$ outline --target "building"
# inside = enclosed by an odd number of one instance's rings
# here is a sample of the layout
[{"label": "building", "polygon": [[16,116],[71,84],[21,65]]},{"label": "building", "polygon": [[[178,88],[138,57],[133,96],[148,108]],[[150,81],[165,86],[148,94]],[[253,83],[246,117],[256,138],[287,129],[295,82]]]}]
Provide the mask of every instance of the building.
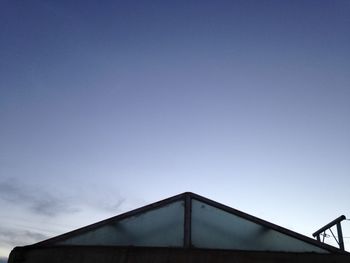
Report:
[{"label": "building", "polygon": [[337,248],[320,242],[224,205],[195,194],[187,192],[102,221],[41,242],[26,247],[17,247],[10,253],[9,263],[31,262],[40,263],[48,262],[53,263],[64,262],[68,263],[79,262],[119,262],[123,263],[166,262],[208,262],[222,263],[231,262],[243,263],[260,262],[291,262],[325,262],[350,262],[350,254]]}]

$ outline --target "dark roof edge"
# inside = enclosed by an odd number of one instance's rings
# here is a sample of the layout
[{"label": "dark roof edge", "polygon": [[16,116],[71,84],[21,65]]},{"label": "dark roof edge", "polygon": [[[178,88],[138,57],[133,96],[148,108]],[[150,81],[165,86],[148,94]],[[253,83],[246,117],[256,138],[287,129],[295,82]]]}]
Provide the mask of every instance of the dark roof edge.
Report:
[{"label": "dark roof edge", "polygon": [[272,223],[251,215],[230,207],[217,202],[194,193],[186,193],[191,195],[192,198],[230,213],[234,214],[245,219],[272,229],[276,231],[292,237],[305,242],[321,248],[326,250],[330,252],[341,253],[349,253],[349,252],[341,250],[328,244],[322,243],[316,240],[288,229]]},{"label": "dark roof edge", "polygon": [[113,221],[117,220],[121,220],[125,218],[133,216],[158,208],[183,199],[186,194],[187,193],[183,193],[152,203],[130,211],[121,214],[86,226],[68,232],[39,242],[29,246],[44,246],[51,245],[54,243],[62,241],[73,236],[77,234],[81,234],[107,224]]},{"label": "dark roof edge", "polygon": [[[99,245],[60,245],[40,246],[36,246],[32,245],[30,246],[18,246],[12,249],[12,251],[25,251],[33,249],[53,249],[57,248],[62,249],[76,249],[74,248],[83,249],[108,249],[115,250],[113,249],[130,250],[165,250],[163,251],[170,250],[183,250],[185,249],[182,247],[158,247],[136,246],[121,246]],[[251,250],[229,249],[205,248],[191,247],[184,250],[189,251],[215,251],[224,252],[245,253],[249,253],[254,252],[252,253],[269,254],[307,254],[314,255],[316,254],[322,256],[326,256],[333,255],[330,253],[302,252],[279,251],[263,250]],[[350,253],[342,253],[349,257]]]}]

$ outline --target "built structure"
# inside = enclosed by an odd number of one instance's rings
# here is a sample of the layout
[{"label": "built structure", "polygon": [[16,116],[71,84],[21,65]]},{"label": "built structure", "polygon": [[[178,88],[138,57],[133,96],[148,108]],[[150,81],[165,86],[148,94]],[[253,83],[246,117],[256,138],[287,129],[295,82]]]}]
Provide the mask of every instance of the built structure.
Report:
[{"label": "built structure", "polygon": [[323,263],[350,262],[350,254],[339,249],[250,215],[195,194],[187,192],[102,221],[44,241],[28,246],[15,248],[10,254],[9,263],[41,263],[48,262],[53,263],[64,262],[68,263],[99,262],[141,263],[148,262],[156,263],[161,262],[209,262],[221,263],[232,262],[242,263],[261,262],[291,262],[318,262]]}]

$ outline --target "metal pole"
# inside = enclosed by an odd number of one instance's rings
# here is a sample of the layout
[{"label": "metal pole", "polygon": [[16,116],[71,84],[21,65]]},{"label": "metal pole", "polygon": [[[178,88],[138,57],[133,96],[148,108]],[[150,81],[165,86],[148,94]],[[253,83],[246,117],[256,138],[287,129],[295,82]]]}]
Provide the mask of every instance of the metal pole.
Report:
[{"label": "metal pole", "polygon": [[320,242],[320,236],[319,233],[316,237],[319,242]]},{"label": "metal pole", "polygon": [[341,223],[339,222],[338,221],[337,226],[338,238],[339,242],[339,246],[341,250],[345,250],[344,245],[342,232]]},{"label": "metal pole", "polygon": [[185,193],[185,199],[184,224],[184,247],[186,248],[190,248],[191,246],[191,216],[192,207],[191,194],[189,193]]}]

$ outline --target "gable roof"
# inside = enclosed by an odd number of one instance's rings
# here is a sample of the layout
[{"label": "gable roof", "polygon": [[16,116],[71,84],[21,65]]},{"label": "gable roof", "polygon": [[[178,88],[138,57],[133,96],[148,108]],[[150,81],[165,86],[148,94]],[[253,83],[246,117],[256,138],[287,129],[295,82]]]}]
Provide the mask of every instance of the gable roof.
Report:
[{"label": "gable roof", "polygon": [[33,246],[92,245],[130,246],[153,247],[189,247],[221,249],[260,251],[312,252],[321,253],[345,253],[339,249],[253,216],[201,196],[190,192],[186,192],[145,206],[78,229],[35,244]]}]

